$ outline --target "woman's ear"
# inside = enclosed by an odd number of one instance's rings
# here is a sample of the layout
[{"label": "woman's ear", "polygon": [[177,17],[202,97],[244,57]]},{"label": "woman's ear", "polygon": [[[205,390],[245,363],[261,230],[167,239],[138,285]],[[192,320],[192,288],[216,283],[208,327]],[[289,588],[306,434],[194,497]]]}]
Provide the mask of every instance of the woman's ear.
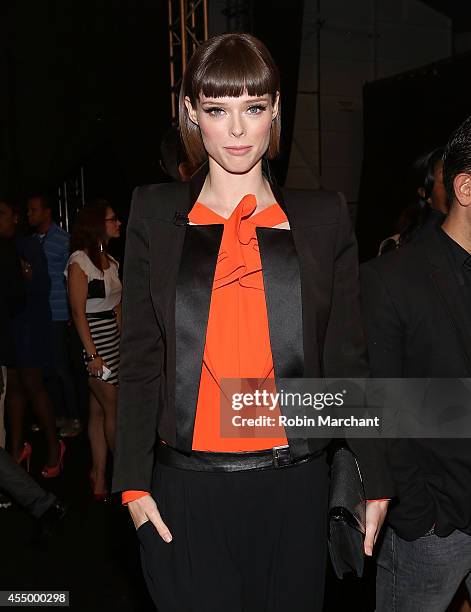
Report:
[{"label": "woman's ear", "polygon": [[278,113],[279,105],[279,91],[277,91],[275,97],[275,99],[273,103],[272,115],[272,119],[273,121],[276,117]]},{"label": "woman's ear", "polygon": [[194,124],[198,126],[197,115],[196,110],[194,109],[188,96],[185,96],[184,102],[187,109],[188,115],[190,119]]}]

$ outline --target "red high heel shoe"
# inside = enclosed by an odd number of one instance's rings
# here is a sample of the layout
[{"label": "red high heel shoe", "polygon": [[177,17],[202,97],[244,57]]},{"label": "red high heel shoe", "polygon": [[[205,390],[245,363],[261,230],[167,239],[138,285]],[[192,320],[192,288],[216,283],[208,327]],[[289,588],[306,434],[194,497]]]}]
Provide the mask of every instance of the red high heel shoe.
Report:
[{"label": "red high heel shoe", "polygon": [[93,473],[93,471],[90,471],[89,476],[90,487],[91,487],[94,500],[94,501],[99,502],[105,502],[109,501],[110,497],[109,498],[109,493],[106,489],[104,490],[106,491],[97,493],[94,491],[96,482]]},{"label": "red high heel shoe", "polygon": [[20,466],[25,460],[26,462],[26,471],[30,473],[30,464],[32,452],[32,448],[30,444],[27,442],[25,442],[21,453],[19,457],[16,461]]},{"label": "red high heel shoe", "polygon": [[53,478],[59,476],[59,475],[63,468],[63,459],[66,448],[64,443],[61,439],[59,442],[59,458],[57,463],[53,466],[45,466],[42,470],[41,475],[45,478]]}]

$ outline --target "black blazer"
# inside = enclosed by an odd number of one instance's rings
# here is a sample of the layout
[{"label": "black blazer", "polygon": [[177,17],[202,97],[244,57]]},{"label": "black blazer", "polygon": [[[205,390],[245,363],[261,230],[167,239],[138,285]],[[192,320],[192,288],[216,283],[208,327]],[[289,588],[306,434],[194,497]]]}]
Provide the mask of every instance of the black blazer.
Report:
[{"label": "black blazer", "polygon": [[[466,378],[471,376],[471,313],[466,310],[446,244],[440,235],[442,216],[421,232],[413,242],[396,251],[370,261],[361,266],[361,289],[364,324],[367,335],[371,375],[382,378]],[[412,540],[423,535],[436,523],[435,532],[443,537],[456,528],[471,533],[471,447],[469,439],[427,439],[393,440],[389,443],[388,458],[396,483],[398,498],[390,507],[389,522],[403,538]]]},{"label": "black blazer", "polygon": [[[190,453],[213,277],[224,225],[186,225],[185,218],[200,193],[207,171],[204,165],[189,185],[177,183],[153,185],[137,188],[134,192],[128,228],[124,269],[123,308],[118,419],[113,490],[151,490],[154,460],[153,447],[158,436],[182,452]],[[262,264],[275,377],[363,377],[368,372],[364,339],[360,321],[357,249],[345,202],[337,193],[292,191],[284,193],[273,183],[274,196],[287,215],[292,231],[273,228],[256,228]],[[389,496],[391,492],[387,471],[377,450],[367,441],[356,440],[351,442],[360,460],[369,497]],[[292,438],[289,442],[294,456],[300,457],[325,447],[328,440]]]}]

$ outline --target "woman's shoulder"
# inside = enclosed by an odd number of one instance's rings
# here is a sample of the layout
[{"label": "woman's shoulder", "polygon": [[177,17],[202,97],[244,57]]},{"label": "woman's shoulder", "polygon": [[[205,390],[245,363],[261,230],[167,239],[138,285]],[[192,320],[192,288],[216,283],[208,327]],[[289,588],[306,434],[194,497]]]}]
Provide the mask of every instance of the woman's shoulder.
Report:
[{"label": "woman's shoulder", "polygon": [[81,269],[89,276],[94,273],[100,272],[92,262],[87,254],[84,250],[75,250],[70,256],[68,260],[66,268],[64,273],[67,275],[67,271],[69,266],[73,264],[78,264]]},{"label": "woman's shoulder", "polygon": [[175,212],[188,204],[189,192],[189,183],[174,182],[151,184],[136,187],[133,192],[131,208],[131,215],[143,218],[155,218],[171,222],[174,222]]},{"label": "woman's shoulder", "polygon": [[78,263],[82,262],[89,263],[87,262],[92,263],[86,252],[83,250],[77,250],[73,252],[72,252],[70,256],[69,257],[68,263]]}]

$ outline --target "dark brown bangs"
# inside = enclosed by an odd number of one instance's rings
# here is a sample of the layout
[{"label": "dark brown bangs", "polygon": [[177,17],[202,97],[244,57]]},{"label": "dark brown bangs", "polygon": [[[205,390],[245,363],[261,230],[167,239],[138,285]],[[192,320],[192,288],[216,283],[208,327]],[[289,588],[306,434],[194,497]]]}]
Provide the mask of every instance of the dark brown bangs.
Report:
[{"label": "dark brown bangs", "polygon": [[249,35],[241,33],[219,36],[209,40],[201,50],[201,55],[190,80],[190,99],[194,105],[201,91],[207,97],[236,97],[244,95],[245,89],[249,96],[271,94],[273,99],[279,87],[279,75],[278,70],[269,53],[259,40]]},{"label": "dark brown bangs", "polygon": [[265,62],[249,48],[243,46],[242,49],[222,49],[224,57],[219,60],[209,62],[200,73],[195,74],[191,96],[194,103],[201,92],[207,97],[237,97],[245,95],[245,91],[250,96],[262,96],[268,93],[274,99],[277,89],[276,75],[269,70]]}]

